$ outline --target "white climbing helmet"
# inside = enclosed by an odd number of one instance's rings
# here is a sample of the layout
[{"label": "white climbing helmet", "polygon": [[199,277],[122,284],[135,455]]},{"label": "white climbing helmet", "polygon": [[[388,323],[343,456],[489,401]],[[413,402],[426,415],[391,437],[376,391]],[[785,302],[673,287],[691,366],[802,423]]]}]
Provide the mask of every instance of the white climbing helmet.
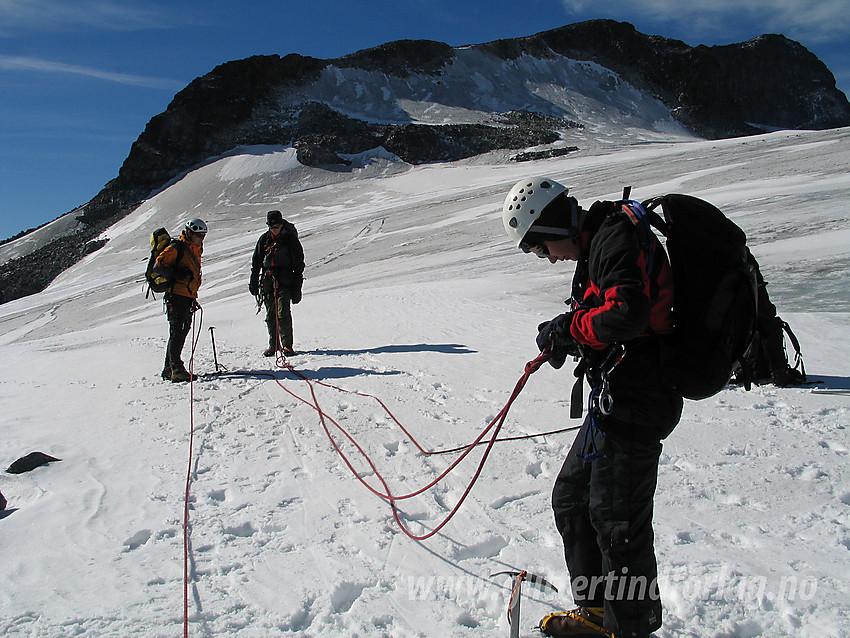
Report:
[{"label": "white climbing helmet", "polygon": [[[543,177],[534,177],[522,180],[513,186],[506,198],[503,205],[502,218],[505,230],[510,239],[519,247],[524,237],[531,227],[540,216],[544,208],[559,196],[568,194],[569,189],[563,185],[551,179]],[[537,225],[534,230],[542,233],[569,236],[573,236],[569,229]],[[577,217],[571,221],[573,226],[577,226]]]},{"label": "white climbing helmet", "polygon": [[206,223],[200,219],[196,218],[188,221],[185,226],[186,230],[196,234],[206,234],[208,230]]}]

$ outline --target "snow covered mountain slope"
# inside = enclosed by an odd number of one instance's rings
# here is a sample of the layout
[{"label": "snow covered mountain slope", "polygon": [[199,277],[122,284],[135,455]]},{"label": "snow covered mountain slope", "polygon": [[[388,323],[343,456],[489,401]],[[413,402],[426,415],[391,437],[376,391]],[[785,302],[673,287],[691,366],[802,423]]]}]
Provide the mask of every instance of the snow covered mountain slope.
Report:
[{"label": "snow covered mountain slope", "polygon": [[504,60],[473,48],[455,50],[453,62],[438,75],[414,74],[404,77],[391,76],[377,71],[329,66],[321,72],[317,81],[286,96],[295,106],[307,100],[320,101],[351,117],[380,123],[470,124],[498,122],[499,116],[511,111],[528,111],[574,120],[595,131],[602,127],[624,130],[630,128],[692,137],[685,127],[673,118],[668,107],[645,91],[631,85],[614,72],[593,62],[573,60],[556,54],[546,60],[524,54],[515,60]]},{"label": "snow covered mountain slope", "polygon": [[[566,592],[562,551],[549,508],[550,487],[573,435],[566,433],[497,444],[458,516],[427,541],[412,541],[395,525],[388,505],[357,482],[334,449],[312,408],[308,385],[261,356],[266,329],[247,290],[249,258],[269,208],[278,208],[299,228],[308,261],[303,301],[294,308],[297,369],[312,380],[379,397],[425,449],[443,449],[471,442],[501,409],[535,349],[536,324],[563,311],[571,270],[516,252],[503,235],[499,213],[503,196],[515,181],[531,173],[563,180],[586,207],[598,198],[616,198],[627,184],[637,199],[675,190],[711,199],[747,231],[781,314],[801,338],[809,374],[820,383],[810,388],[731,388],[706,401],[687,403],[682,422],[664,444],[655,520],[666,619],[658,637],[847,636],[850,632],[850,475],[847,463],[850,446],[850,239],[846,201],[850,193],[850,130],[787,132],[723,141],[661,140],[533,163],[505,163],[496,155],[450,164],[409,167],[378,151],[362,158],[351,174],[298,166],[290,148],[253,147],[190,172],[106,232],[110,242],[61,275],[45,292],[0,306],[0,458],[5,466],[34,449],[63,460],[21,475],[0,474],[0,489],[10,503],[0,515],[0,555],[7,577],[0,594],[0,628],[5,636],[174,636],[183,624],[183,509],[187,470],[190,482],[189,633],[193,636],[472,636],[509,634],[504,615],[509,583],[492,573],[517,568],[539,573]],[[167,328],[160,301],[145,300],[140,286],[149,232],[160,225],[176,231],[191,216],[208,222],[194,364],[196,373],[214,373],[209,327],[214,327],[218,361],[236,374],[203,377],[189,387],[159,380]],[[435,478],[455,457],[422,455],[373,399],[317,385],[318,403],[363,446],[396,495],[416,490]],[[507,419],[503,435],[538,433],[578,424],[567,417],[571,372],[546,366],[532,376]],[[400,505],[403,522],[418,535],[440,524],[473,476],[479,450],[433,489]],[[529,628],[549,609],[569,606],[566,596],[528,591],[522,625]],[[365,481],[380,485],[361,459],[351,458]],[[354,454],[337,431],[334,440]]]}]

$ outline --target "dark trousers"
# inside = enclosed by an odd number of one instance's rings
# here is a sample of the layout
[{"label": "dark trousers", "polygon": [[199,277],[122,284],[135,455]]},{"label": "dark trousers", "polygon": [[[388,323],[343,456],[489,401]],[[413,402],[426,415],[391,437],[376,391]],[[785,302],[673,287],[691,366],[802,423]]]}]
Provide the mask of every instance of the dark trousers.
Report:
[{"label": "dark trousers", "polygon": [[293,327],[291,311],[291,293],[287,287],[280,285],[275,286],[275,282],[271,276],[265,276],[262,285],[263,299],[266,311],[266,320],[269,336],[269,347],[276,350],[279,346],[290,349],[293,345]]},{"label": "dark trousers", "polygon": [[186,338],[191,328],[195,299],[171,293],[166,295],[165,299],[169,329],[169,338],[167,344],[165,365],[174,369],[185,368],[182,358],[182,352]]},{"label": "dark trousers", "polygon": [[657,571],[652,524],[654,494],[662,445],[659,440],[635,441],[613,434],[597,434],[594,441],[601,456],[589,462],[579,457],[590,425],[586,419],[555,481],[552,498],[556,525],[562,537],[574,601],[582,607],[604,607],[604,626],[619,637],[647,636],[661,626],[661,605],[657,584]]}]

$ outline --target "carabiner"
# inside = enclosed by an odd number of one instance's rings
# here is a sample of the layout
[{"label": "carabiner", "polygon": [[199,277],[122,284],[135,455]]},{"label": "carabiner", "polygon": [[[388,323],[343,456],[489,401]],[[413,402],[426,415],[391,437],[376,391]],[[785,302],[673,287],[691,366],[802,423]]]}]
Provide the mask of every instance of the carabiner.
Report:
[{"label": "carabiner", "polygon": [[611,392],[607,373],[603,377],[602,388],[597,402],[599,411],[605,416],[609,416],[613,410],[614,401]]}]

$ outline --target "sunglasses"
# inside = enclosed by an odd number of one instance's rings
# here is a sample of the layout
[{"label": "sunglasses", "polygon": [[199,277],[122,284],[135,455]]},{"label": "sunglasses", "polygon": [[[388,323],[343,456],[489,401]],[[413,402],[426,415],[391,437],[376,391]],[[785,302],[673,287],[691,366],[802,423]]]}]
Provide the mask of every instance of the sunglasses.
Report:
[{"label": "sunglasses", "polygon": [[282,228],[282,225],[280,224],[273,224],[275,225],[270,225],[269,228],[274,229],[278,229]]},{"label": "sunglasses", "polygon": [[546,258],[550,256],[550,254],[546,246],[542,242],[537,244],[532,244],[525,241],[520,241],[519,248],[525,253],[533,253],[540,258]]}]

